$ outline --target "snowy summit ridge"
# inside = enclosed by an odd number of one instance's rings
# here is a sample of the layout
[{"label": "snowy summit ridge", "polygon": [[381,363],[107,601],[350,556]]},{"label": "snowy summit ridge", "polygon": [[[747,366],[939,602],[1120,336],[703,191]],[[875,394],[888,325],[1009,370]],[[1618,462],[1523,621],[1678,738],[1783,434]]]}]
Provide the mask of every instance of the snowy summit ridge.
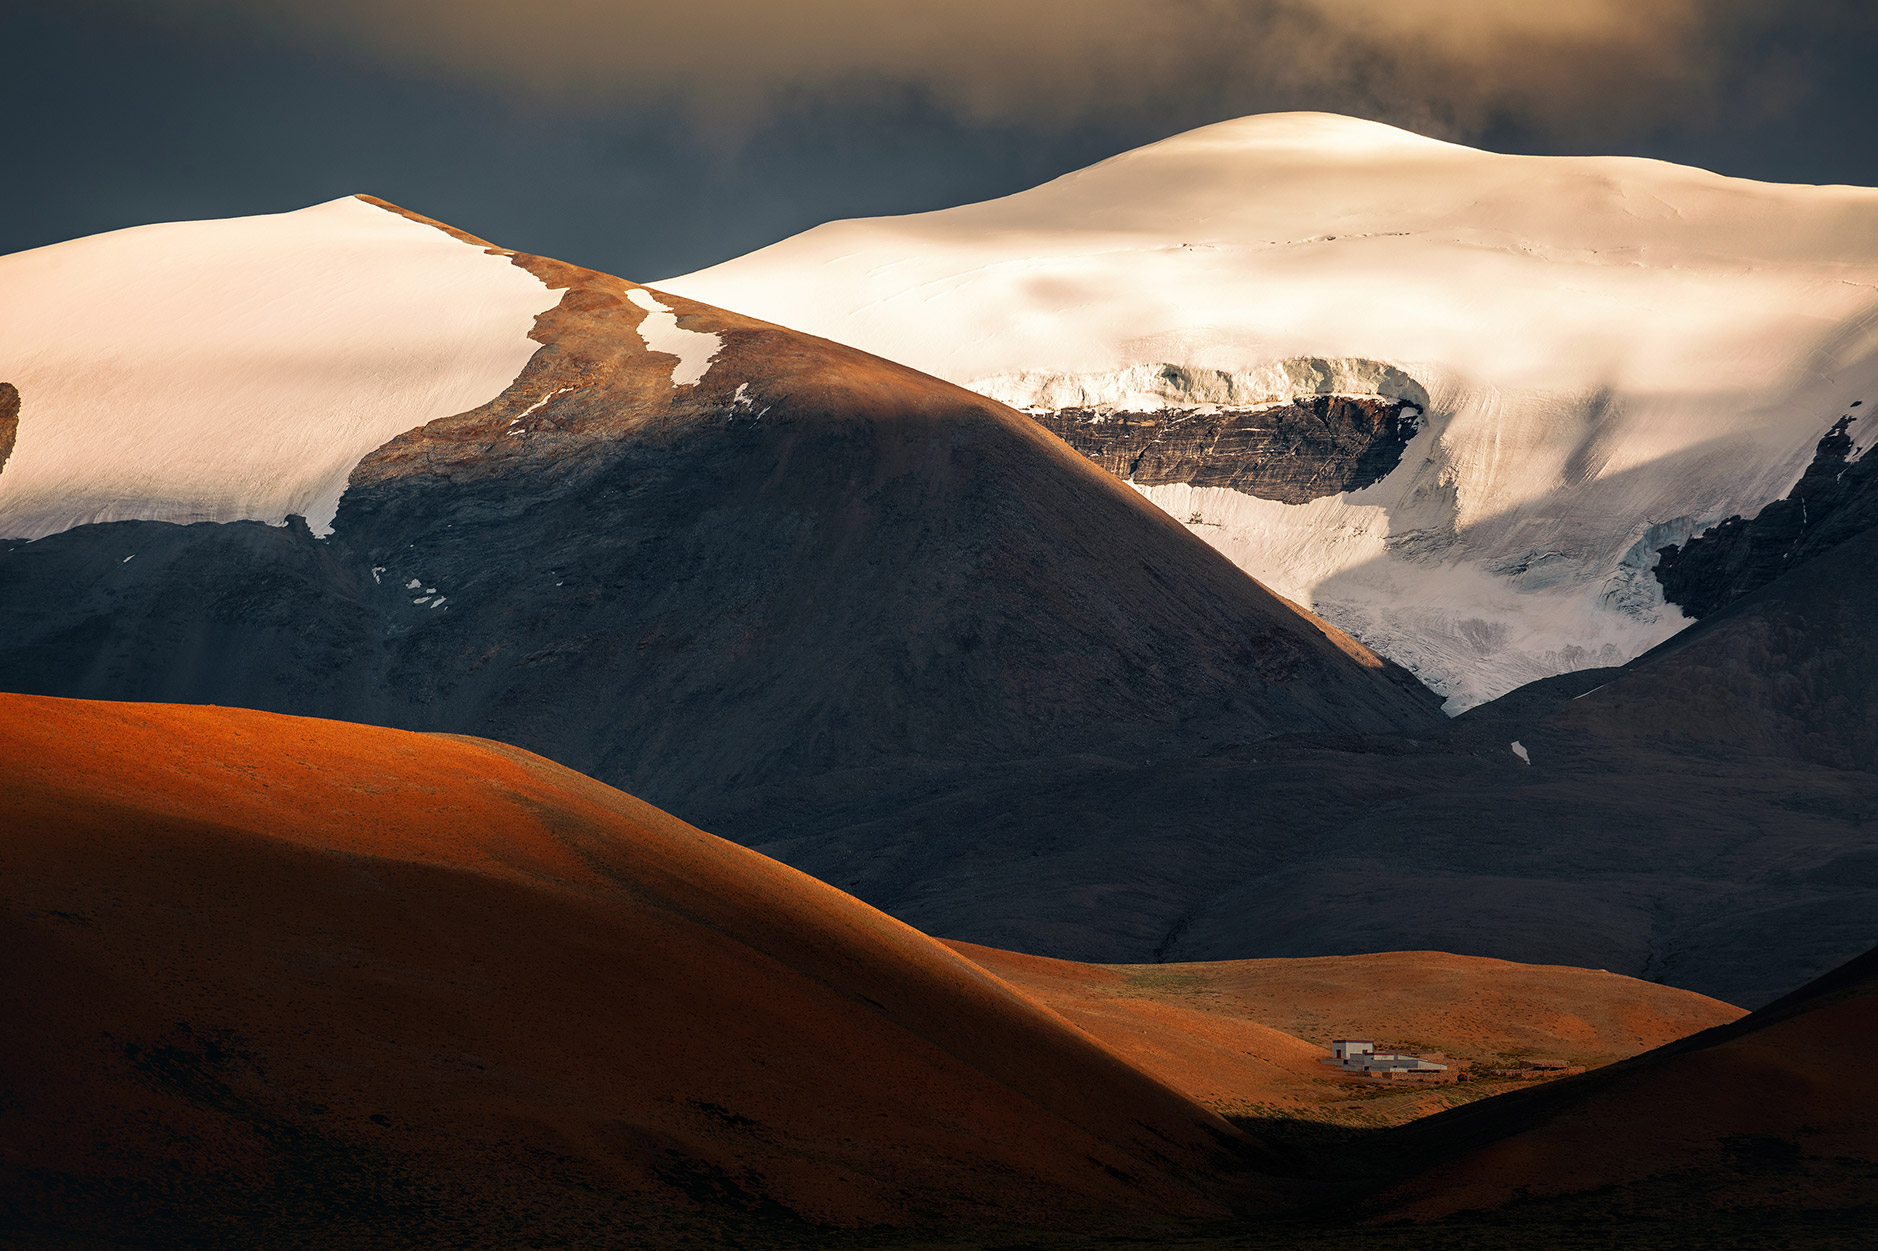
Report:
[{"label": "snowy summit ridge", "polygon": [[1786,494],[1827,428],[1858,398],[1878,399],[1878,190],[1756,183],[1646,159],[1527,157],[1489,153],[1350,118],[1300,112],[1246,117],[1174,136],[1009,197],[939,212],[826,224],[737,260],[660,284],[666,290],[849,343],[1027,408],[1139,410],[1282,401],[1285,391],[1426,398],[1427,418],[1395,470],[1375,485],[1296,505],[1180,482],[1138,488],[1254,575],[1412,668],[1460,709],[1552,672],[1628,660],[1688,623],[1651,576],[1656,548]]},{"label": "snowy summit ridge", "polygon": [[[36,539],[91,523],[128,521],[281,523],[295,514],[325,537],[355,469],[367,455],[406,432],[496,401],[515,385],[539,349],[537,319],[559,305],[565,280],[544,280],[558,270],[369,197],[350,196],[284,214],[140,226],[0,257],[0,381],[18,391],[17,444],[0,458],[0,538]],[[717,335],[688,331],[650,291],[613,279],[640,316],[636,331],[647,352],[669,357],[672,387],[696,386],[722,346]],[[511,428],[568,390],[565,386],[513,417]]]},{"label": "snowy summit ridge", "polygon": [[537,316],[560,298],[524,269],[429,226],[349,196],[294,213],[134,227],[0,258],[0,379],[16,385],[22,398],[17,447],[0,472],[0,537],[35,538],[87,523],[139,519],[185,522],[305,518],[317,533],[328,529],[351,470],[367,453],[403,431],[481,404],[501,393],[539,346],[527,337]]}]

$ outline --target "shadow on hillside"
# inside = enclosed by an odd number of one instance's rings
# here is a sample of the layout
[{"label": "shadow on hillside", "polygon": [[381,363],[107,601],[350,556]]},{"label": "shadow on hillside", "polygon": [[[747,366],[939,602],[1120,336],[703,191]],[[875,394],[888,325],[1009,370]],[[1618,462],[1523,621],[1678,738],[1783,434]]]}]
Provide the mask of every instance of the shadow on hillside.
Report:
[{"label": "shadow on hillside", "polygon": [[1277,1149],[1293,1162],[1299,1174],[1312,1177],[1343,1176],[1342,1167],[1353,1158],[1367,1158],[1372,1154],[1373,1144],[1391,1129],[1387,1126],[1355,1125],[1295,1116],[1252,1116],[1230,1115],[1225,1118],[1238,1128]]}]

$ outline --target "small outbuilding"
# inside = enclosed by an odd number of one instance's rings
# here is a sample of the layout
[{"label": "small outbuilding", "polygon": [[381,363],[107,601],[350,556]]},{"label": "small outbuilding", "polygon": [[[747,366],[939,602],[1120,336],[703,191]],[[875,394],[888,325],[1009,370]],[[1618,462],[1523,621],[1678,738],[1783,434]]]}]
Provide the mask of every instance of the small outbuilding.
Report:
[{"label": "small outbuilding", "polygon": [[1379,1081],[1410,1081],[1428,1083],[1452,1082],[1456,1077],[1447,1064],[1405,1053],[1377,1052],[1374,1040],[1344,1039],[1331,1042],[1332,1058],[1324,1062],[1352,1076]]}]

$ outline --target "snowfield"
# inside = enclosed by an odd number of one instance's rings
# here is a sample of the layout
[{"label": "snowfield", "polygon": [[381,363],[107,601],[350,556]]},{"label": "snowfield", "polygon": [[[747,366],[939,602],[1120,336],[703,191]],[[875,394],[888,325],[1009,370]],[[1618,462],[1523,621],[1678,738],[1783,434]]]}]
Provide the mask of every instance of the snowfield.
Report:
[{"label": "snowfield", "polygon": [[1142,487],[1143,493],[1255,576],[1414,670],[1459,710],[1551,673],[1627,660],[1688,624],[1650,576],[1656,550],[1735,512],[1749,515],[1790,489],[1831,423],[1857,399],[1878,401],[1878,190],[1762,184],[1642,159],[1509,157],[1436,141],[1387,126],[1324,114],[1272,114],[1221,123],[1136,150],[1013,197],[915,216],[831,223],[715,268],[656,284],[671,292],[858,346],[1027,408],[1255,405],[1306,393],[1383,394],[1425,406],[1424,427],[1390,476],[1363,490],[1291,506],[1220,488]]},{"label": "snowfield", "polygon": [[351,470],[364,456],[402,432],[488,402],[504,391],[538,347],[526,335],[560,296],[524,270],[433,228],[351,197],[286,214],[140,227],[0,257],[0,380],[16,384],[22,397],[16,450],[0,471],[0,537],[36,538],[91,522],[142,519],[178,522],[256,520],[277,524],[302,514],[317,533],[327,534]]},{"label": "snowfield", "polygon": [[650,351],[677,357],[671,379],[674,387],[694,385],[703,378],[722,345],[721,335],[687,330],[679,326],[675,314],[648,290],[636,287],[626,292],[627,300],[647,313],[637,329],[640,337]]}]

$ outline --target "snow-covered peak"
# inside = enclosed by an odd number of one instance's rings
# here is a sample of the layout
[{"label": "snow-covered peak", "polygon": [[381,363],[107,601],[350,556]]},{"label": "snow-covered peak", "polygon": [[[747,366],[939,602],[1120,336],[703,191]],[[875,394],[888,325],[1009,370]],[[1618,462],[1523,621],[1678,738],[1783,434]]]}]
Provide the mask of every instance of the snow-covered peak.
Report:
[{"label": "snow-covered peak", "polygon": [[[1289,372],[1340,392],[1405,376],[1430,398],[1429,421],[1394,475],[1355,494],[1290,506],[1210,488],[1155,486],[1145,492],[1280,593],[1309,604],[1467,704],[1553,671],[1627,659],[1684,623],[1655,593],[1642,544],[1736,512],[1749,514],[1790,488],[1822,433],[1853,399],[1878,400],[1878,189],[1766,184],[1645,159],[1528,157],[1490,153],[1327,114],[1278,114],[1227,121],[1143,147],[1013,196],[936,212],[830,223],[728,263],[658,284],[669,291],[841,341],[1018,403],[1111,402],[1144,393],[1141,381],[1230,379],[1248,395]],[[1161,402],[1211,402],[1198,391]]]},{"label": "snow-covered peak", "polygon": [[0,257],[0,380],[18,386],[20,405],[17,446],[0,471],[0,536],[34,538],[91,522],[131,519],[280,522],[297,513],[321,533],[328,529],[351,470],[364,455],[406,430],[487,402],[504,390],[539,346],[527,338],[537,314],[554,306],[560,295],[511,261],[422,223],[350,196],[287,214],[142,226]]},{"label": "snow-covered peak", "polygon": [[1444,149],[1475,151],[1384,123],[1324,112],[1297,111],[1251,115],[1200,127],[1133,150],[1121,159],[1158,155],[1239,152],[1255,150],[1281,151],[1342,152],[1371,155],[1390,149]]},{"label": "snow-covered peak", "polygon": [[1509,157],[1418,137],[1388,126],[1319,114],[1280,114],[1219,124],[1144,147],[1013,196],[938,212],[830,223],[736,260],[664,283],[672,291],[852,343],[960,382],[1046,367],[1082,373],[1161,362],[1236,370],[1287,357],[1361,357],[1453,369],[1493,385],[1723,390],[1762,380],[1799,337],[1872,301],[1871,260],[1878,251],[1878,191],[1761,184],[1639,158]]}]

